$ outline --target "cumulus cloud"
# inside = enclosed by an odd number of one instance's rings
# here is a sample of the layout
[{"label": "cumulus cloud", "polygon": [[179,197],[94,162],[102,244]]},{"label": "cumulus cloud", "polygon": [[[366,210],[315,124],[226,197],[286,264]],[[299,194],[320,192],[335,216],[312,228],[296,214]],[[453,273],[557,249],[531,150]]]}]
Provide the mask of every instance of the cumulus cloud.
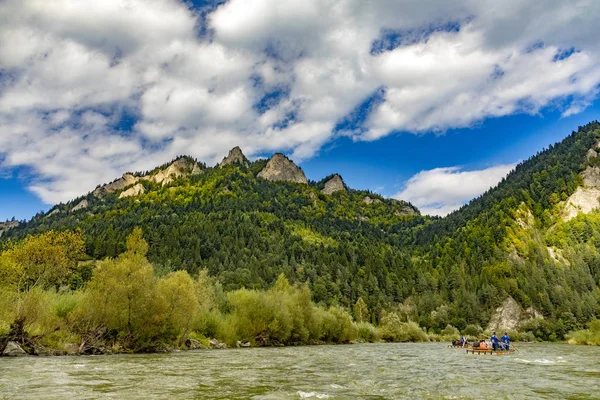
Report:
[{"label": "cumulus cloud", "polygon": [[249,156],[283,150],[299,161],[312,157],[325,144],[343,134],[357,140],[375,140],[400,130],[418,133],[469,126],[486,118],[518,113],[537,113],[546,106],[559,107],[565,116],[582,111],[597,97],[600,80],[600,43],[595,25],[600,16],[600,6],[595,0],[456,0],[441,2],[434,0],[245,0],[209,1],[199,9],[182,0],[107,0],[92,2],[73,0],[3,0],[0,9],[0,169],[27,166],[34,176],[30,189],[50,203],[69,200],[128,170],[149,169],[179,154],[190,154],[209,163],[216,163],[232,147],[239,144]]},{"label": "cumulus cloud", "polygon": [[438,168],[417,173],[407,181],[403,190],[392,197],[409,201],[420,209],[422,214],[444,216],[460,207],[497,184],[514,168],[515,164],[499,165],[480,170],[465,171],[460,167],[454,167]]}]

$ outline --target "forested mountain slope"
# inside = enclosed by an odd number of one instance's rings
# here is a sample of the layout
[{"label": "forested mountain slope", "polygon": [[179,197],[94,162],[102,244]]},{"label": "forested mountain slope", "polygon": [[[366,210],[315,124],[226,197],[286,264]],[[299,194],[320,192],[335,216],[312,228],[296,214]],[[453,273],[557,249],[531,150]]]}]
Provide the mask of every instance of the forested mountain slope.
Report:
[{"label": "forested mountain slope", "polygon": [[[351,307],[361,296],[366,302],[373,322],[381,318],[381,309],[394,310],[404,318],[419,322],[424,327],[439,330],[450,324],[462,329],[468,324],[487,325],[494,309],[510,296],[531,313],[542,313],[553,330],[568,329],[599,315],[600,285],[600,214],[594,211],[576,216],[578,210],[591,211],[597,202],[594,175],[599,162],[595,149],[600,138],[600,125],[593,121],[562,141],[517,166],[499,185],[445,218],[423,217],[411,204],[348,188],[337,174],[318,182],[307,182],[302,171],[281,154],[269,160],[248,161],[236,147],[219,167],[209,168],[186,156],[146,173],[127,174],[118,180],[68,204],[62,204],[6,232],[1,239],[16,239],[50,230],[81,229],[85,236],[87,256],[95,260],[114,257],[125,250],[125,237],[136,227],[141,227],[150,246],[149,259],[159,273],[182,269],[195,273],[205,268],[229,290],[240,288],[267,288],[283,272],[291,282],[308,282],[314,301]],[[84,284],[90,274],[82,272],[74,285]]]}]

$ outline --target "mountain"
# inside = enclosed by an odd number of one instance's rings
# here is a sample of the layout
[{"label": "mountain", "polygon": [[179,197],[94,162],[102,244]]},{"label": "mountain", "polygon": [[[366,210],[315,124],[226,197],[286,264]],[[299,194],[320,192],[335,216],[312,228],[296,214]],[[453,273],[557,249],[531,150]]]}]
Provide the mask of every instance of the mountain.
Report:
[{"label": "mountain", "polygon": [[264,168],[259,173],[257,177],[275,182],[280,181],[292,182],[304,184],[308,183],[307,179],[303,171],[299,168],[290,160],[281,153],[277,153],[271,157]]},{"label": "mountain", "polygon": [[125,248],[125,237],[136,227],[141,227],[150,246],[148,256],[159,275],[179,268],[195,273],[203,269],[218,279],[226,291],[242,288],[268,288],[282,272],[292,282],[307,282],[314,302],[349,308],[361,297],[368,308],[370,321],[378,321],[386,310],[438,332],[450,325],[463,329],[468,326],[519,327],[547,339],[556,338],[600,315],[600,162],[599,158],[600,124],[593,122],[518,165],[501,183],[445,218],[422,216],[411,204],[348,188],[337,173],[316,182],[308,181],[301,169],[281,153],[266,160],[248,161],[239,148],[234,148],[217,168],[208,168],[189,157],[181,157],[150,172],[127,174],[87,195],[55,208],[7,231],[2,238],[16,239],[50,230],[81,229],[85,235],[87,256],[96,260],[118,256]]}]

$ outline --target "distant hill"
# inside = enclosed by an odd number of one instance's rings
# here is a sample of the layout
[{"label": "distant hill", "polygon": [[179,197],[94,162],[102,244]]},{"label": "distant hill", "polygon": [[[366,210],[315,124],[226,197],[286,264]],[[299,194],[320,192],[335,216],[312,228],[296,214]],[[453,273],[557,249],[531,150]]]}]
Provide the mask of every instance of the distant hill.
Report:
[{"label": "distant hill", "polygon": [[182,157],[146,173],[130,173],[71,202],[55,206],[51,210],[5,232],[1,240],[52,230],[83,229],[88,256],[93,259],[113,258],[125,249],[125,237],[136,227],[141,227],[150,246],[149,258],[159,273],[182,269],[193,273],[206,268],[226,289],[269,287],[282,271],[291,282],[308,282],[314,301],[350,307],[361,296],[366,302],[373,320],[379,320],[381,309],[394,309],[405,318],[438,331],[450,324],[462,329],[469,324],[488,325],[496,309],[506,303],[527,318],[544,316],[528,324],[552,325],[552,332],[565,331],[600,314],[600,202],[600,123],[592,122],[519,165],[499,185],[443,219],[424,216],[411,204],[348,188],[337,173],[316,182],[309,182],[300,168],[280,153],[267,160],[250,161],[235,147],[217,168],[209,168],[190,157]]}]

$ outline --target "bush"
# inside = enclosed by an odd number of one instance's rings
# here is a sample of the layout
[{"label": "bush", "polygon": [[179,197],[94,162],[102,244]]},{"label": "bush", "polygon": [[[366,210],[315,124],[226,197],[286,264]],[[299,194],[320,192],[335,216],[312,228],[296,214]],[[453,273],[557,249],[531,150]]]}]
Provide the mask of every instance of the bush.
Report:
[{"label": "bush", "polygon": [[382,317],[381,324],[381,336],[383,340],[393,342],[424,342],[429,341],[428,335],[420,328],[418,324],[411,322],[404,323],[396,313],[388,313]]},{"label": "bush", "polygon": [[340,307],[332,306],[325,315],[323,326],[323,339],[328,342],[339,343],[347,343],[357,338],[358,330],[356,326],[353,322],[350,314]]},{"label": "bush", "polygon": [[379,332],[372,324],[364,322],[359,322],[357,325],[357,331],[358,339],[362,340],[366,342],[376,342],[380,340]]},{"label": "bush", "polygon": [[483,330],[480,326],[472,324],[468,325],[467,325],[463,331],[463,334],[469,337],[473,338],[477,338],[482,334]]},{"label": "bush", "polygon": [[568,336],[569,342],[570,344],[587,345],[591,345],[600,346],[600,320],[595,320],[591,322],[590,321],[588,330],[582,330],[570,333]]}]

